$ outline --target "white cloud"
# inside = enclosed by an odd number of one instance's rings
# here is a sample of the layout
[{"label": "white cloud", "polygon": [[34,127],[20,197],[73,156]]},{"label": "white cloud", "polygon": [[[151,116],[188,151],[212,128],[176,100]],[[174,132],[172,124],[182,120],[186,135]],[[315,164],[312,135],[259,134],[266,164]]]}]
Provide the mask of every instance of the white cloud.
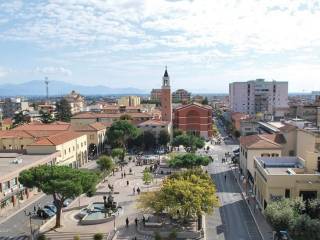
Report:
[{"label": "white cloud", "polygon": [[0,78],[6,76],[7,75],[9,71],[3,67],[0,66]]},{"label": "white cloud", "polygon": [[51,75],[55,75],[70,76],[72,75],[72,71],[63,67],[58,67],[51,66],[47,67],[39,67],[35,68],[33,72],[38,74]]}]

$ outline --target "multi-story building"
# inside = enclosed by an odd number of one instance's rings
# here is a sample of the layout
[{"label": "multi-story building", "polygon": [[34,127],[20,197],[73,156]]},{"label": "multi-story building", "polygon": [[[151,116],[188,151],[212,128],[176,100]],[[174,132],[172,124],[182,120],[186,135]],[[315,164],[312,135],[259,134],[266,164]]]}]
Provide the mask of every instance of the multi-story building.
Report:
[{"label": "multi-story building", "polygon": [[135,107],[140,105],[141,100],[139,96],[124,96],[119,99],[118,100],[118,105],[123,106],[128,106],[126,107],[132,106],[130,107]]},{"label": "multi-story building", "polygon": [[150,94],[150,99],[153,101],[160,102],[161,97],[162,89],[152,89],[152,90]]},{"label": "multi-story building", "polygon": [[189,132],[203,137],[207,139],[212,137],[212,108],[206,105],[202,105],[198,103],[190,103],[192,104],[183,105],[174,109],[174,126],[179,129],[185,132]]},{"label": "multi-story building", "polygon": [[71,109],[71,113],[74,114],[84,111],[85,107],[85,100],[83,96],[82,96],[78,93],[73,90],[72,92],[64,97],[68,102],[70,105]]},{"label": "multi-story building", "polygon": [[288,82],[272,81],[268,82],[263,79],[257,79],[252,81],[244,82],[236,82],[230,83],[229,88],[229,98],[230,107],[231,111],[236,112],[246,113],[252,115],[259,113],[266,114],[272,114],[275,118],[279,118],[283,117],[288,109]]},{"label": "multi-story building", "polygon": [[58,152],[54,152],[50,154],[39,154],[35,155],[14,153],[0,153],[0,214],[4,213],[9,209],[14,207],[18,207],[20,203],[26,202],[29,198],[38,193],[38,189],[35,188],[31,189],[27,188],[20,184],[18,178],[21,171],[34,167],[41,165],[48,164],[55,164],[57,157],[61,154]]},{"label": "multi-story building", "polygon": [[179,89],[175,91],[172,94],[172,98],[173,102],[186,102],[186,103],[190,101],[191,99],[191,93],[183,89]]},{"label": "multi-story building", "polygon": [[26,146],[27,153],[32,154],[47,154],[56,152],[60,152],[60,154],[56,160],[56,164],[61,165],[66,165],[71,167],[76,168],[83,166],[84,164],[88,162],[88,154],[87,135],[84,133],[80,133],[71,131],[68,131],[60,133],[46,137],[42,137],[30,144]]},{"label": "multi-story building", "polygon": [[143,131],[143,132],[148,131],[150,132],[158,139],[159,136],[161,131],[165,131],[172,139],[172,123],[168,122],[169,121],[152,120],[148,120],[137,125],[137,127]]}]

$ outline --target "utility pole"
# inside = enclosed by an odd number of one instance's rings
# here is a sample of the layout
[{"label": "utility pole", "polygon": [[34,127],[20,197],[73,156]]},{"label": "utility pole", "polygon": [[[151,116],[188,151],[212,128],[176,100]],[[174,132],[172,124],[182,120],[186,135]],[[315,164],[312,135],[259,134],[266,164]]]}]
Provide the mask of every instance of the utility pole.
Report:
[{"label": "utility pole", "polygon": [[46,100],[48,104],[49,101],[49,84],[48,77],[45,77],[45,82],[44,80],[46,87]]}]

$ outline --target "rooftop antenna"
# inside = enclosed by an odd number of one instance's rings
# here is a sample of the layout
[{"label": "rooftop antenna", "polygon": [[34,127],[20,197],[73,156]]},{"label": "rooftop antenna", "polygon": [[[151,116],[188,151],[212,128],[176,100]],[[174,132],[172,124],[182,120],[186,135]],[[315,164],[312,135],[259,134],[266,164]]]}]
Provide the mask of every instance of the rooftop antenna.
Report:
[{"label": "rooftop antenna", "polygon": [[46,87],[46,99],[48,103],[49,100],[49,84],[48,77],[45,77],[45,82],[44,80]]}]

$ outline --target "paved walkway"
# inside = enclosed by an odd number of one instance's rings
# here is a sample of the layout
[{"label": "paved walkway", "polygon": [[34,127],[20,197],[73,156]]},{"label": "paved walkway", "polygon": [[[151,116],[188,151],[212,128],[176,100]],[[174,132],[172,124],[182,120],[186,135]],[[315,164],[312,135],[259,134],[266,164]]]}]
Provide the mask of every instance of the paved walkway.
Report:
[{"label": "paved walkway", "polygon": [[[142,219],[142,213],[137,208],[135,202],[138,195],[133,193],[133,187],[139,187],[142,192],[151,190],[158,187],[162,179],[155,179],[154,183],[150,185],[144,185],[142,181],[143,170],[147,166],[135,166],[134,163],[128,163],[130,164],[122,169],[127,173],[125,178],[121,178],[121,171],[115,173],[115,176],[109,176],[108,181],[98,185],[97,194],[91,198],[84,196],[70,204],[67,209],[78,207],[79,205],[84,206],[94,202],[103,202],[103,196],[109,193],[108,184],[114,185],[114,191],[120,194],[114,194],[114,200],[118,202],[118,205],[123,207],[123,212],[115,219],[115,226],[119,232],[118,239],[131,239],[135,237],[139,239],[145,239],[137,233],[134,221],[135,218]],[[62,227],[54,231],[54,234],[47,232],[50,236],[51,240],[60,239],[58,232],[62,235],[68,233],[103,233],[105,234],[114,231],[114,222],[112,222],[94,225],[79,225],[78,221],[75,217],[79,210],[73,210],[62,213]],[[53,227],[55,222],[53,221],[41,231],[47,231]],[[129,222],[129,227],[125,227],[125,221],[128,216]],[[129,168],[132,168],[133,174],[129,176]],[[129,181],[129,186],[127,186],[127,181]]]}]

